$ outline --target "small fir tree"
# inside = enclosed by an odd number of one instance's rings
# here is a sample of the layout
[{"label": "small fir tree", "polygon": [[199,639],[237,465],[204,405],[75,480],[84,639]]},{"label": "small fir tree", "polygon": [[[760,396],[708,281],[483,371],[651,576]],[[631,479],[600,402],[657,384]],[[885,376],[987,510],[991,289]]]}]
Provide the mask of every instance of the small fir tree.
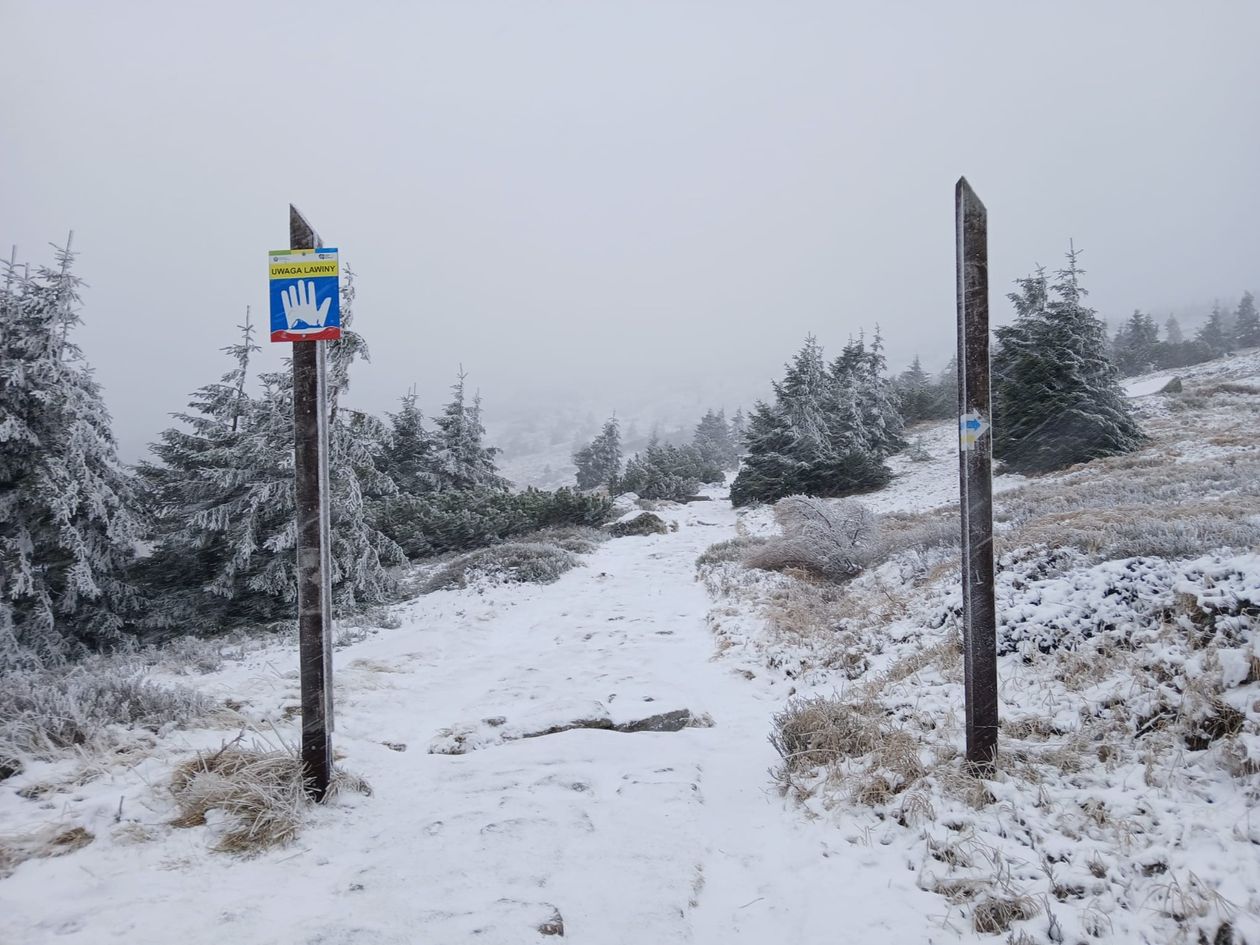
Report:
[{"label": "small fir tree", "polygon": [[577,470],[576,475],[577,487],[583,491],[603,487],[611,493],[615,491],[621,471],[622,458],[619,422],[615,415],[606,421],[601,431],[591,442],[574,453],[572,458]]},{"label": "small fir tree", "polygon": [[1249,291],[1243,295],[1236,312],[1235,318],[1233,343],[1235,348],[1248,348],[1260,346],[1260,315],[1257,311],[1254,295]]},{"label": "small fir tree", "polygon": [[694,433],[692,444],[699,452],[706,462],[723,470],[735,468],[738,464],[739,450],[723,410],[714,411],[710,408],[699,422]]},{"label": "small fir tree", "polygon": [[435,420],[437,428],[437,466],[444,489],[465,490],[484,488],[505,490],[510,484],[498,474],[495,458],[499,450],[484,444],[485,431],[482,421],[481,397],[478,393],[469,404],[466,394],[466,375],[461,366],[452,389],[454,397]]},{"label": "small fir tree", "polygon": [[1196,341],[1200,342],[1215,357],[1219,357],[1231,351],[1231,340],[1224,313],[1219,304],[1215,304],[1207,322],[1201,326],[1196,335]]},{"label": "small fir tree", "polygon": [[1042,270],[1018,282],[1020,290],[1010,296],[1018,314],[1013,324],[997,328],[997,347],[993,360],[993,428],[995,457],[1016,473],[1039,473],[1135,449],[1145,440],[1130,411],[1114,365],[1108,357],[1105,327],[1092,308],[1085,307],[1076,250],[1070,249],[1067,268],[1057,272],[1058,280],[1050,287]]}]

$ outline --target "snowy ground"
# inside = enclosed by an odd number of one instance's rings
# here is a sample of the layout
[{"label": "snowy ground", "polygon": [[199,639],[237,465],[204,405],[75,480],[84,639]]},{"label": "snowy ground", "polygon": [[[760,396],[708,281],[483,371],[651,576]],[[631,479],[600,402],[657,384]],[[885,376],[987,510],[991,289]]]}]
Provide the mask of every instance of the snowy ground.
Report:
[{"label": "snowy ground", "polygon": [[[167,785],[174,766],[247,730],[275,742],[296,740],[297,654],[277,643],[203,676],[178,677],[229,705],[212,728],[134,734],[130,751],[114,759],[87,756],[34,765],[0,785],[0,838],[83,826],[95,839],[66,856],[25,861],[0,886],[0,944],[219,945],[224,942],[329,945],[542,941],[562,924],[566,940],[613,945],[757,942],[939,943],[977,940],[962,904],[923,879],[946,864],[921,854],[921,836],[841,797],[783,795],[768,773],[780,759],[766,739],[791,693],[832,692],[865,683],[902,658],[938,642],[920,620],[929,605],[877,614],[894,638],[871,638],[859,661],[810,668],[807,642],[796,659],[766,658],[766,602],[696,582],[695,558],[715,542],[770,529],[764,510],[736,514],[715,489],[714,500],[660,511],[677,532],[610,540],[555,584],[490,586],[437,592],[391,609],[384,627],[335,652],[339,764],[370,781],[373,796],[348,795],[316,813],[293,844],[246,860],[211,851],[221,825],[176,829]],[[1235,874],[1229,898],[1240,928],[1253,929],[1258,875],[1252,803],[1225,781],[1204,781],[1186,766],[1143,783],[1139,769],[1116,767],[1118,782],[1094,792],[1126,812],[1094,832],[1147,827],[1141,799],[1168,828],[1132,839],[1150,869],[1173,866],[1165,898],[1186,894],[1186,862],[1206,877]],[[1187,415],[1153,394],[1136,401],[1170,459],[1180,463],[1226,462],[1255,452],[1250,426],[1237,422],[1246,392],[1228,394],[1228,409]],[[955,432],[949,424],[923,430],[926,463],[897,458],[893,485],[862,500],[879,512],[917,512],[956,502]],[[1007,784],[987,812],[944,810],[929,832],[941,843],[964,827],[973,857],[1002,847],[981,842],[1038,795]],[[684,708],[700,723],[679,731],[629,733],[590,727],[522,738],[575,722],[616,726]],[[1116,915],[1094,941],[1166,941],[1153,917]],[[936,700],[958,700],[956,683],[942,676],[910,677],[904,697],[948,714]],[[1180,374],[1238,381],[1260,376],[1260,358],[1253,354]],[[1085,825],[1079,842],[1044,834],[1051,866],[1076,843],[1104,845]],[[1014,705],[1061,696],[1029,685],[1003,694]],[[1190,796],[1203,831],[1178,830],[1178,806]],[[1029,942],[1054,941],[1043,914],[1026,924]],[[1067,864],[1058,871],[1074,882],[1081,866]],[[886,571],[872,578],[891,588],[898,578]],[[1023,480],[1003,478],[999,490],[1016,490]]]},{"label": "snowy ground", "polygon": [[[853,941],[924,941],[922,917],[937,906],[879,846],[857,848],[804,822],[767,782],[769,718],[783,703],[782,683],[745,676],[713,657],[713,641],[704,623],[710,600],[694,577],[694,558],[709,545],[735,534],[735,517],[728,503],[712,501],[660,513],[680,526],[675,534],[612,540],[554,585],[438,592],[396,609],[401,625],[337,652],[337,744],[345,767],[367,778],[376,793],[323,810],[293,846],[243,861],[209,851],[214,827],[178,830],[165,826],[173,813],[163,785],[175,763],[234,734],[223,730],[170,733],[132,768],[114,767],[41,803],[21,799],[14,789],[72,774],[73,764],[35,768],[7,782],[0,798],[0,834],[50,825],[84,825],[97,839],[71,856],[26,862],[0,884],[1,940],[17,943],[215,943],[384,943],[529,942],[556,909],[569,940],[593,943],[822,941],[837,926],[861,932]],[[294,652],[273,648],[196,682],[208,692],[243,704],[240,713],[266,732],[268,718],[291,740],[297,685]],[[428,753],[451,743],[444,730],[517,733],[605,715],[617,724],[684,707],[715,724],[665,734],[580,730],[494,744],[460,755]]]}]

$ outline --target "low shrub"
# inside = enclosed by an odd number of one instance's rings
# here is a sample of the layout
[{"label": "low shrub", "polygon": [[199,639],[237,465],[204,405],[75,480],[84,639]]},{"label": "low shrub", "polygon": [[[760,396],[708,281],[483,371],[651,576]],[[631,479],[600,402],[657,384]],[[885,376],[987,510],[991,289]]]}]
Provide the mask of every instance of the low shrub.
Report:
[{"label": "low shrub", "polygon": [[782,534],[751,550],[744,561],[749,567],[775,571],[791,568],[811,572],[831,580],[850,578],[862,571],[867,562],[867,555],[876,535],[876,519],[863,505],[850,500],[832,502],[798,494],[782,499],[774,507],[775,517],[782,530]]},{"label": "low shrub", "polygon": [[541,529],[571,527],[597,528],[611,517],[614,503],[606,496],[582,494],[566,487],[552,492],[530,489],[517,493],[489,489],[441,492],[420,496],[401,495],[382,499],[375,511],[377,527],[400,545],[410,559],[484,547],[506,539],[518,538]]},{"label": "low shrub", "polygon": [[547,542],[508,542],[462,556],[444,567],[430,579],[425,589],[429,592],[446,589],[463,588],[476,581],[482,579],[500,583],[551,583],[580,563],[574,552]]},{"label": "low shrub", "polygon": [[644,512],[628,520],[613,523],[606,528],[609,534],[615,537],[638,536],[668,533],[668,527],[663,519],[651,512]]}]

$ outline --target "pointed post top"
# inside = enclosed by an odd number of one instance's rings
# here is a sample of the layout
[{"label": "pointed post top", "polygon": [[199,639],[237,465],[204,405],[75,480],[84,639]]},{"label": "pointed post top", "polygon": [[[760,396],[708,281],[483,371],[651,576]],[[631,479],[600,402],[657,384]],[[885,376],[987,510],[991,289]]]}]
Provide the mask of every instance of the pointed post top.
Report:
[{"label": "pointed post top", "polygon": [[965,177],[958,178],[955,191],[957,204],[960,208],[965,206],[983,215],[987,215],[986,208]]},{"label": "pointed post top", "polygon": [[310,249],[317,248],[322,245],[319,237],[313,227],[294,205],[290,203],[290,249]]}]

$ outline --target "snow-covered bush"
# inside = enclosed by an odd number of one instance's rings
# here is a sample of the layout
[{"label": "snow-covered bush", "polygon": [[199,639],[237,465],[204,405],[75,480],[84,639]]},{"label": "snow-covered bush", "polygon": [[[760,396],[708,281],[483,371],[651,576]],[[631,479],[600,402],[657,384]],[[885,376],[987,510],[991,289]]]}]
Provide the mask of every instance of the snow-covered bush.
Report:
[{"label": "snow-covered bush", "polygon": [[49,759],[70,748],[104,749],[114,741],[112,727],[141,727],[153,732],[171,723],[183,725],[207,716],[215,709],[211,700],[193,689],[157,683],[129,664],[114,660],[93,659],[74,665],[0,673],[0,760],[26,757]]},{"label": "snow-covered bush", "polygon": [[834,580],[849,578],[857,574],[866,566],[868,552],[876,537],[876,519],[864,506],[853,500],[832,501],[799,495],[786,497],[775,504],[774,513],[782,534],[751,550],[745,560],[747,566],[767,570],[801,569]]},{"label": "snow-covered bush", "polygon": [[551,583],[580,563],[577,555],[555,544],[543,542],[508,542],[462,556],[449,564],[430,579],[426,591],[466,587],[480,579],[496,583]]},{"label": "snow-covered bush", "polygon": [[564,487],[551,492],[531,488],[517,494],[497,489],[480,488],[466,491],[440,491],[419,495],[400,495],[387,498],[377,506],[378,526],[400,544],[410,559],[483,547],[508,539],[515,539],[540,529],[564,527],[598,527],[612,515],[612,502],[605,496],[584,494]]},{"label": "snow-covered bush", "polygon": [[607,528],[608,533],[613,537],[643,536],[655,534],[665,534],[669,531],[666,522],[654,513],[645,511],[627,519],[610,524]]},{"label": "snow-covered bush", "polygon": [[713,544],[697,557],[696,566],[699,571],[719,564],[743,562],[750,552],[766,544],[767,538],[760,536],[741,536]]}]

